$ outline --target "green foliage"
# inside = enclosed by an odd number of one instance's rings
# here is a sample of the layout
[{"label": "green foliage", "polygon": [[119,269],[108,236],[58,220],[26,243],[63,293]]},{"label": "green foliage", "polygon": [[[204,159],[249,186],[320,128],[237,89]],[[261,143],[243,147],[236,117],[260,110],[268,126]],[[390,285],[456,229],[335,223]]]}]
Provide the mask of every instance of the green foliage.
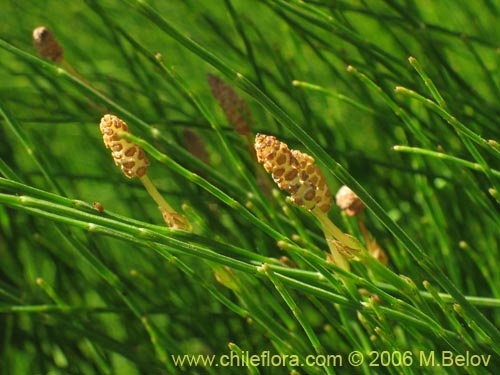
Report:
[{"label": "green foliage", "polygon": [[[494,2],[332,1],[264,0],[178,1],[88,0],[81,2],[4,1],[0,15],[0,294],[0,374],[234,374],[234,367],[175,366],[172,354],[295,354],[303,364],[308,355],[341,354],[343,366],[238,366],[240,372],[252,374],[387,374],[440,373],[440,368],[419,367],[420,355],[435,352],[437,363],[443,351],[491,356],[488,366],[446,367],[446,374],[488,374],[500,366],[500,275],[496,268],[500,254],[500,154],[498,125],[500,86],[498,5]],[[350,273],[327,261],[328,246],[318,221],[309,213],[290,204],[267,176],[265,181],[243,137],[235,132],[212,96],[206,74],[221,76],[249,105],[253,119],[252,133],[273,134],[292,148],[311,154],[322,168],[333,192],[344,183],[353,189],[368,207],[362,220],[390,258],[387,268],[373,258],[352,260]],[[148,173],[168,202],[193,223],[193,234],[165,228],[160,211],[137,180],[124,178],[103,145],[98,124],[105,112],[125,119],[134,135],[129,138],[143,148],[151,161]],[[32,29],[45,24],[64,48],[64,64],[41,59],[32,45]],[[410,353],[412,365],[369,367],[369,352]],[[342,230],[365,242],[357,221],[332,208],[328,216]],[[355,368],[346,362],[352,350],[365,354],[365,364]],[[193,136],[207,153],[203,161],[192,154]],[[100,201],[105,211],[96,210],[91,203]]]}]

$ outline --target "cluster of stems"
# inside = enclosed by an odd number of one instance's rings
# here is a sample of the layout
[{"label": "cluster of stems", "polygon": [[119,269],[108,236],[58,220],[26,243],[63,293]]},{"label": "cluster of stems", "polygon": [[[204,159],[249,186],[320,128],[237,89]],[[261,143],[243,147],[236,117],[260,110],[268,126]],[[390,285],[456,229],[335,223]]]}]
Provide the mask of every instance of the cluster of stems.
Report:
[{"label": "cluster of stems", "polygon": [[[279,188],[290,193],[289,200],[296,205],[304,207],[312,213],[320,222],[331,251],[331,260],[341,268],[349,270],[348,258],[362,258],[367,250],[355,238],[342,232],[329,218],[327,214],[333,203],[332,196],[324,175],[311,156],[296,150],[289,149],[287,145],[273,136],[257,134],[254,144],[250,128],[253,122],[249,108],[245,101],[238,96],[231,86],[227,85],[217,76],[209,74],[208,81],[214,96],[225,114],[228,121],[234,128],[236,132],[246,138],[250,153],[257,162],[262,163],[266,171],[271,174]],[[105,146],[111,150],[114,161],[128,178],[138,178],[161,210],[164,219],[169,227],[191,231],[191,225],[185,216],[176,212],[165,200],[147,175],[148,160],[141,147],[125,139],[121,138],[120,134],[130,133],[127,124],[116,116],[108,114],[101,117],[100,128]],[[363,235],[370,253],[386,265],[387,259],[385,253],[370,236],[360,216],[364,206],[360,200],[347,187],[343,187],[337,195],[337,202],[348,215],[356,215]],[[33,31],[34,45],[41,57],[59,64],[75,75],[81,77],[64,59],[62,47],[48,29],[42,25]],[[353,199],[351,203],[342,203],[346,197]]]}]

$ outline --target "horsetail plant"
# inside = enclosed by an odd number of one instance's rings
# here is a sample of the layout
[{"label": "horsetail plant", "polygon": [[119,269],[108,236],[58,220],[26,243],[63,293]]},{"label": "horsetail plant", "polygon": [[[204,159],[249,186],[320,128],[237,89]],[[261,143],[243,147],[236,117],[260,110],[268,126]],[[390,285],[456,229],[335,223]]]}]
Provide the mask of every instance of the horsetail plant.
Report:
[{"label": "horsetail plant", "polygon": [[[253,121],[250,110],[246,102],[240,98],[233,88],[218,77],[212,74],[208,74],[207,79],[213,95],[224,113],[228,122],[238,134],[245,137],[249,152],[253,160],[257,163],[257,157],[253,145],[253,138],[251,128]],[[258,186],[265,192],[270,192],[272,188],[262,169],[256,169],[256,175]]]},{"label": "horsetail plant", "polygon": [[125,176],[129,178],[138,177],[150,195],[159,207],[166,223],[170,228],[191,231],[191,225],[185,216],[175,211],[161,195],[154,184],[147,175],[147,169],[149,162],[143,150],[136,144],[120,137],[124,133],[131,134],[126,123],[114,115],[107,114],[102,117],[100,124],[100,128],[106,148],[111,149],[113,158],[116,165],[120,167]]},{"label": "horsetail plant", "polygon": [[84,80],[80,73],[64,58],[64,49],[60,43],[56,39],[53,33],[45,26],[39,26],[33,30],[33,45],[37,50],[41,58],[51,61],[58,64],[69,72],[69,73],[78,78]]},{"label": "horsetail plant", "polygon": [[[495,268],[499,254],[500,199],[498,127],[498,40],[495,25],[498,2],[413,2],[410,10],[404,1],[354,2],[276,1],[163,2],[143,0],[64,2],[50,0],[45,3],[4,1],[5,32],[0,39],[0,144],[0,330],[2,334],[0,374],[83,373],[87,375],[205,373],[223,375],[246,371],[218,365],[224,353],[242,359],[269,352],[270,359],[297,356],[299,363],[287,361],[277,368],[245,361],[248,374],[281,373],[311,375],[432,372],[488,374],[500,367],[500,275]],[[126,194],[119,194],[102,163],[112,169],[107,151],[87,152],[84,164],[74,148],[93,150],[98,120],[110,112],[130,125],[107,144],[127,178]],[[289,145],[276,151],[264,145],[262,160],[270,154],[269,174],[258,162],[254,143],[257,132],[273,135]],[[195,233],[169,228],[159,216],[164,199],[193,225]],[[160,165],[174,178],[161,182],[152,176]],[[361,354],[365,361],[356,368],[349,363],[350,353]],[[136,220],[140,206],[147,206],[152,220]],[[454,365],[445,367],[439,353],[453,353]],[[191,185],[180,197],[168,194],[167,189]],[[466,355],[483,361],[478,365],[458,365]],[[148,202],[136,178],[146,186],[156,203]],[[108,202],[114,198],[123,203],[118,214]],[[306,363],[312,358],[329,362],[324,366]],[[285,154],[286,168],[277,164]],[[173,210],[162,211],[172,221]]]},{"label": "horsetail plant", "polygon": [[362,245],[353,237],[344,233],[329,219],[327,214],[331,207],[333,202],[332,196],[325,177],[310,155],[299,151],[289,149],[287,145],[273,136],[257,134],[255,141],[255,146],[258,162],[263,164],[266,171],[272,174],[273,179],[280,189],[292,194],[288,199],[296,205],[306,208],[320,221],[331,252],[333,263],[342,269],[349,270],[349,264],[347,260],[364,252]]},{"label": "horsetail plant", "polygon": [[[60,43],[56,39],[53,33],[45,26],[39,26],[33,30],[33,45],[37,50],[40,57],[47,60],[55,63],[67,71],[69,75],[79,80],[88,87],[97,92],[101,95],[108,99],[107,95],[99,91],[74,68],[64,57],[64,49]],[[101,113],[107,110],[102,104],[97,104],[89,99],[89,106],[95,111]]]}]

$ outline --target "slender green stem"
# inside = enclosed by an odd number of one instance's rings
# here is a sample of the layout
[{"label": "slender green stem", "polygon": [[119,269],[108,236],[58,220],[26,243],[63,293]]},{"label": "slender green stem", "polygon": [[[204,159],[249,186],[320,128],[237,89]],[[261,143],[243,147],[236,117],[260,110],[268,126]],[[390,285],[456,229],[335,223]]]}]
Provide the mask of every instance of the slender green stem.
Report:
[{"label": "slender green stem", "polygon": [[320,86],[316,85],[306,82],[295,80],[291,82],[293,85],[298,87],[302,87],[309,90],[323,93],[331,97],[333,97],[339,100],[347,103],[360,110],[371,114],[375,114],[375,111],[371,108],[364,105],[358,102],[351,98]]},{"label": "slender green stem", "polygon": [[[228,348],[233,352],[237,353],[239,356],[244,357],[244,354],[241,348],[236,344],[232,342],[228,343]],[[259,375],[261,374],[257,366],[255,366],[251,363],[248,363],[246,367],[251,375]]]},{"label": "slender green stem", "polygon": [[422,144],[426,145],[430,144],[428,138],[423,131],[419,123],[414,119],[398,104],[376,83],[365,74],[361,72],[357,69],[351,65],[346,68],[348,72],[353,74],[359,79],[363,82],[369,87],[373,89],[386,103],[391,109],[407,126],[411,131],[419,140]]},{"label": "slender green stem", "polygon": [[1,100],[0,103],[0,114],[2,115],[10,129],[15,135],[23,147],[28,156],[32,159],[37,166],[51,188],[56,192],[61,193],[62,191],[60,187],[54,180],[51,175],[46,166],[47,162],[44,162],[42,154],[40,154],[31,141],[24,133],[20,125],[16,120],[9,112]]},{"label": "slender green stem", "polygon": [[423,69],[422,67],[415,57],[411,56],[408,59],[410,63],[414,68],[420,76],[429,90],[432,95],[440,107],[446,108],[446,104],[444,99],[438,90],[434,83]]},{"label": "slender green stem", "polygon": [[[433,158],[439,159],[452,162],[467,168],[486,173],[484,169],[480,164],[471,162],[457,157],[452,156],[448,154],[420,148],[416,147],[412,147],[400,145],[397,145],[392,147],[396,151],[404,152],[414,154],[418,154],[432,157]],[[495,170],[491,168],[491,174],[497,177],[500,177],[500,171]]]},{"label": "slender green stem", "polygon": [[176,212],[167,202],[161,195],[153,183],[146,174],[140,178],[140,179],[149,194],[158,205],[167,224],[170,227],[183,230],[192,231],[192,227],[187,218],[183,215]]},{"label": "slender green stem", "polygon": [[[280,280],[281,279],[276,278],[273,272],[267,264],[263,264],[259,269],[259,271],[264,273],[270,280],[274,285],[284,300],[303,329],[316,352],[316,353],[324,355],[325,351],[320,342],[318,338],[304,314]],[[333,374],[331,369],[325,366],[324,367],[327,374]]]},{"label": "slender green stem", "polygon": [[439,115],[445,120],[458,132],[464,135],[477,144],[484,147],[488,150],[493,151],[493,154],[499,157],[500,151],[491,145],[488,141],[477,134],[471,130],[457,119],[433,101],[421,95],[414,91],[398,85],[395,89],[398,93],[405,95],[414,99],[422,103],[433,111]]},{"label": "slender green stem", "polygon": [[175,211],[168,203],[158,191],[156,187],[151,180],[147,175],[145,175],[139,179],[141,180],[141,181],[148,192],[149,194],[161,209],[166,211],[169,212],[175,212]]}]

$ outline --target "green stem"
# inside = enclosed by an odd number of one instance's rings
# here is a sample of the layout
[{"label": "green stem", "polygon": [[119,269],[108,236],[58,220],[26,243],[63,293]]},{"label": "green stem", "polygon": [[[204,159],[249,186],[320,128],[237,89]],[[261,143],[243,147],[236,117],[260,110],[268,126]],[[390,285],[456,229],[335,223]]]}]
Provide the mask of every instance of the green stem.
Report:
[{"label": "green stem", "polygon": [[[286,303],[301,326],[306,334],[314,349],[317,354],[324,354],[325,352],[318,338],[309,322],[302,311],[279,279],[275,277],[274,273],[267,264],[263,264],[258,270],[263,273],[268,277],[280,294],[283,299]],[[331,369],[325,366],[324,368],[327,374],[333,374]]]},{"label": "green stem", "polygon": [[477,144],[484,147],[492,152],[497,158],[500,154],[500,151],[493,146],[485,139],[480,136],[471,130],[448,112],[433,101],[421,95],[414,91],[407,88],[400,86],[396,86],[395,91],[397,92],[417,100],[422,103],[433,111],[439,115],[446,121],[459,133],[464,135]]},{"label": "green stem", "polygon": [[152,198],[157,204],[160,208],[162,210],[175,213],[175,211],[161,195],[154,184],[151,180],[147,175],[142,176],[140,180]]},{"label": "green stem", "polygon": [[356,101],[351,98],[328,89],[323,88],[323,87],[306,82],[296,80],[292,81],[293,86],[302,87],[309,90],[320,92],[344,102],[347,103],[360,110],[371,114],[375,114],[375,111],[371,108],[364,105]]},{"label": "green stem", "polygon": [[[466,160],[443,153],[421,148],[400,145],[396,145],[392,147],[395,151],[399,151],[408,153],[417,154],[428,156],[438,159],[449,161],[458,164],[467,168],[482,172],[486,174],[486,172],[482,166],[478,163],[474,163]],[[490,169],[491,174],[497,177],[500,177],[500,171],[492,169]]]}]

